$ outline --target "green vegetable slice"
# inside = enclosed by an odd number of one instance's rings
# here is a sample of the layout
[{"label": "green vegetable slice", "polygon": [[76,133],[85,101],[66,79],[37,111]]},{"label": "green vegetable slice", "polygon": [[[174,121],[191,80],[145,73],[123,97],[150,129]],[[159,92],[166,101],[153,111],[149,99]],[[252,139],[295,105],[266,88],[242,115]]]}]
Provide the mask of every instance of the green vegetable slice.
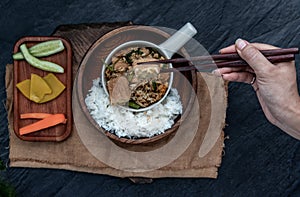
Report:
[{"label": "green vegetable slice", "polygon": [[26,61],[32,66],[45,71],[60,73],[64,73],[64,68],[59,65],[48,61],[40,60],[31,55],[28,50],[25,43],[20,46],[20,49],[24,56]]},{"label": "green vegetable slice", "polygon": [[152,81],[152,87],[154,91],[155,93],[157,89],[157,83],[154,81]]},{"label": "green vegetable slice", "polygon": [[107,68],[108,69],[113,72],[114,70],[114,69],[113,65],[108,65]]},{"label": "green vegetable slice", "polygon": [[[51,41],[47,41],[39,43],[35,45],[28,49],[30,54],[35,57],[43,57],[55,54],[64,50],[64,46],[62,41],[60,40],[49,40]],[[13,59],[16,60],[23,60],[24,58],[23,54],[20,52],[13,54]]]},{"label": "green vegetable slice", "polygon": [[128,106],[135,109],[139,109],[141,106],[132,101],[129,101],[128,105],[130,105]]}]

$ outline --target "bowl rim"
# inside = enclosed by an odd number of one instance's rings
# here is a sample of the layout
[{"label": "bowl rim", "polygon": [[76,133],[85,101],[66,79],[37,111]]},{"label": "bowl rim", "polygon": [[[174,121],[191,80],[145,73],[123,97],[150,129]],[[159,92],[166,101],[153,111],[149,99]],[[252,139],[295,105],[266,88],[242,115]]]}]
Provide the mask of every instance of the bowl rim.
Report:
[{"label": "bowl rim", "polygon": [[[114,48],[109,54],[106,58],[102,66],[101,75],[101,81],[104,91],[108,97],[110,96],[107,89],[106,84],[106,79],[105,75],[106,65],[109,65],[113,56],[120,51],[130,47],[139,47],[137,46],[149,47],[154,48],[159,51],[159,53],[168,59],[171,58],[168,54],[167,52],[157,45],[151,42],[142,40],[132,40],[134,41],[129,41],[122,44]],[[147,107],[142,108],[138,109],[131,108],[127,106],[121,105],[117,106],[121,108],[132,112],[143,112],[151,109],[163,102],[167,97],[172,87],[173,81],[173,72],[170,72],[170,76],[169,81],[168,88],[164,95],[161,99]],[[171,68],[173,67],[171,63],[168,63],[169,67]]]}]

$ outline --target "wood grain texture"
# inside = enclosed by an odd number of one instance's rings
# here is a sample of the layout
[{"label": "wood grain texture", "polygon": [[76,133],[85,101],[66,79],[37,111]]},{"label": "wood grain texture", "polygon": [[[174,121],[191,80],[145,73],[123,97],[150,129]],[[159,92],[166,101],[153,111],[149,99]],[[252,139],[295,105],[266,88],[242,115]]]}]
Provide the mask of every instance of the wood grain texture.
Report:
[{"label": "wood grain texture", "polygon": [[52,35],[67,38],[72,44],[73,58],[72,56],[73,62],[73,67],[72,65],[73,73],[73,77],[75,77],[81,61],[84,56],[94,42],[99,39],[102,35],[111,31],[112,30],[116,29],[117,27],[124,26],[132,25],[132,23],[130,22],[118,22],[114,23],[92,23],[76,25],[68,24],[70,25],[61,25],[57,27],[54,31]]},{"label": "wood grain texture", "polygon": [[[145,26],[131,26],[127,26],[116,29],[106,34],[96,41],[90,48],[83,59],[78,70],[77,77],[76,91],[79,99],[81,107],[91,124],[99,130],[106,134],[106,135],[118,145],[124,148],[129,148],[126,144],[134,145],[151,143],[153,149],[153,143],[164,145],[170,138],[172,133],[176,132],[181,123],[189,113],[191,104],[193,103],[195,98],[191,91],[196,91],[197,83],[197,76],[194,71],[190,71],[181,73],[174,73],[174,80],[173,85],[179,92],[183,106],[183,114],[175,120],[175,124],[169,129],[162,134],[149,138],[143,138],[131,139],[123,137],[121,138],[101,128],[91,116],[85,103],[85,99],[88,92],[92,86],[92,81],[97,78],[100,77],[102,68],[102,61],[116,47],[126,42],[134,40],[144,40],[152,42],[156,44],[159,44],[166,40],[170,35],[163,31],[153,27]],[[189,56],[183,48],[175,57],[179,57],[182,56],[187,57]],[[173,66],[182,66],[186,65],[182,63],[178,65]],[[188,80],[181,80],[183,76]],[[193,88],[186,88],[190,86]]]},{"label": "wood grain texture", "polygon": [[[16,84],[26,79],[30,79],[32,73],[36,74],[43,77],[50,73],[33,67],[23,60],[14,61],[14,78],[13,82],[14,90],[14,133],[21,139],[27,141],[61,141],[67,138],[70,134],[72,130],[72,111],[71,107],[72,99],[72,51],[70,43],[67,40],[60,37],[24,37],[17,41],[14,47],[14,53],[19,52],[19,46],[24,43],[29,47],[35,44],[45,41],[59,39],[61,39],[66,49],[61,52],[41,59],[56,63],[60,65],[64,68],[65,72],[61,74],[54,73],[57,78],[66,86],[65,90],[55,99],[46,103],[39,104],[29,100],[16,88]],[[45,113],[64,113],[67,119],[67,123],[58,125],[32,133],[21,136],[19,133],[19,128],[33,123],[38,120],[28,119],[20,120],[20,114],[27,113],[34,113],[32,112]]]}]

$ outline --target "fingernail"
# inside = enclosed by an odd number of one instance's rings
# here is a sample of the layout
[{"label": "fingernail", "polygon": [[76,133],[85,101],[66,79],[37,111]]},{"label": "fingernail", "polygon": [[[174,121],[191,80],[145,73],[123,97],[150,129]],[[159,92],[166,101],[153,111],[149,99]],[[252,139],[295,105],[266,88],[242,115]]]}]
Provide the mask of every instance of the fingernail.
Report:
[{"label": "fingernail", "polygon": [[239,50],[243,50],[247,45],[247,43],[243,40],[239,38],[240,39],[237,39],[235,43],[237,47]]}]

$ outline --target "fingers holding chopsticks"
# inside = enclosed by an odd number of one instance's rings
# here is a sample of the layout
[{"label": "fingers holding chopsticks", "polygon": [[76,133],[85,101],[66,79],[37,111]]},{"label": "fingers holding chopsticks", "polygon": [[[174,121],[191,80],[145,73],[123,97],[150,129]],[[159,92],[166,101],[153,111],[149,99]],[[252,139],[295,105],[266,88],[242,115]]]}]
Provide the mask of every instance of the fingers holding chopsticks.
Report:
[{"label": "fingers holding chopsticks", "polygon": [[247,72],[254,73],[254,70],[249,66],[241,66],[239,67],[225,67],[219,68],[213,71],[213,74],[220,76],[223,74],[226,74],[234,72]]},{"label": "fingers holding chopsticks", "polygon": [[300,139],[300,131],[299,127],[300,113],[300,98],[297,85],[296,74],[295,59],[294,55],[299,53],[299,48],[290,48],[289,50],[279,49],[280,53],[270,55],[261,50],[273,51],[271,50],[279,48],[265,44],[251,43],[241,39],[238,39],[235,44],[220,50],[220,53],[224,54],[238,52],[239,56],[249,65],[249,68],[233,68],[228,66],[226,67],[216,69],[213,73],[223,77],[223,79],[230,81],[250,83],[256,92],[257,97],[268,120],[275,125],[290,135]]},{"label": "fingers holding chopsticks", "polygon": [[222,74],[223,79],[225,80],[238,82],[242,82],[247,83],[253,85],[255,83],[256,79],[256,75],[254,73],[246,72],[231,72],[233,73],[228,73]]},{"label": "fingers holding chopsticks", "polygon": [[238,53],[250,66],[256,73],[259,72],[260,72],[264,73],[269,71],[269,69],[275,66],[269,61],[267,59],[256,47],[252,45],[241,39],[237,39],[235,45],[236,45],[236,49]]},{"label": "fingers holding chopsticks", "polygon": [[270,62],[260,51],[274,49],[280,49],[274,46],[265,44],[257,43],[249,43],[247,40],[237,39],[235,44],[227,47],[220,50],[220,53],[224,54],[238,52],[239,56],[248,63],[248,66],[240,67],[225,67],[217,69],[212,73],[222,77],[226,80],[239,82],[250,83],[252,77],[253,79],[253,74],[258,74],[258,78],[265,73],[270,72],[275,65]]},{"label": "fingers holding chopsticks", "polygon": [[229,81],[242,82],[252,84],[254,83],[253,78],[256,77],[256,76],[253,69],[251,67],[247,66],[245,67],[225,67],[214,70],[213,73],[214,75],[222,77],[225,80]]},{"label": "fingers holding chopsticks", "polygon": [[255,81],[254,78],[254,76],[256,80],[256,76],[253,69],[251,67],[247,66],[245,67],[225,67],[214,70],[213,73],[214,75],[222,77],[224,80],[231,81],[248,83],[252,85]]}]

